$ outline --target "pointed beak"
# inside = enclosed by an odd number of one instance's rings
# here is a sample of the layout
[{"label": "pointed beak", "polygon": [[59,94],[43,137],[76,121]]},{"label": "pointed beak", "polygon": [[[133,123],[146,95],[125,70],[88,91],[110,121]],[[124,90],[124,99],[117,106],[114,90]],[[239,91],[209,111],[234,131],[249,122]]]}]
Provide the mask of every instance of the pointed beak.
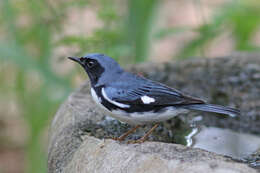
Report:
[{"label": "pointed beak", "polygon": [[69,57],[67,58],[80,64],[81,64],[80,58],[76,57]]}]

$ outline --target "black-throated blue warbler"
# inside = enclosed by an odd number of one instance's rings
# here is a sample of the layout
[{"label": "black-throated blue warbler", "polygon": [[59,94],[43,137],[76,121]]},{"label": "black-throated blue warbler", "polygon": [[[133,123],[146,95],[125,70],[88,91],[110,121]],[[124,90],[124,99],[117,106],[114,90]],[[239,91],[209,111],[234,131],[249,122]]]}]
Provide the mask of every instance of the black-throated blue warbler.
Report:
[{"label": "black-throated blue warbler", "polygon": [[84,68],[90,79],[91,85],[91,94],[95,102],[102,108],[109,112],[111,116],[121,121],[135,126],[135,127],[118,138],[117,139],[121,141],[124,140],[127,135],[135,131],[141,125],[149,123],[156,123],[151,130],[148,131],[145,136],[135,142],[144,142],[150,133],[158,126],[158,122],[164,121],[176,116],[181,113],[187,113],[192,110],[211,112],[233,116],[239,115],[240,111],[236,109],[218,105],[209,104],[200,99],[186,95],[180,91],[162,84],[137,75],[124,71],[116,61],[110,57],[103,54],[93,53],[80,58],[76,57],[69,57],[69,59],[77,62]]}]

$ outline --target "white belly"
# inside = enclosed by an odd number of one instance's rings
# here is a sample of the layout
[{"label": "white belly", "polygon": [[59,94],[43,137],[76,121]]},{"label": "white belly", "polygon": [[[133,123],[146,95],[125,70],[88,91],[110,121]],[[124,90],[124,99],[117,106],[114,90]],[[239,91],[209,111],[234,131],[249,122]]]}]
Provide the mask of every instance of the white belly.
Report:
[{"label": "white belly", "polygon": [[189,111],[185,109],[176,109],[173,107],[168,107],[166,111],[161,113],[148,112],[140,113],[137,112],[133,113],[127,113],[120,110],[114,110],[111,112],[112,114],[111,116],[113,117],[129,124],[135,125],[142,124],[147,124],[152,123],[165,121],[174,117],[182,113],[186,113]]},{"label": "white belly", "polygon": [[111,112],[109,110],[101,104],[101,98],[97,96],[97,95],[94,89],[92,87],[91,89],[91,95],[94,101],[98,106],[104,110]]},{"label": "white belly", "polygon": [[92,87],[91,90],[91,94],[93,99],[97,104],[100,107],[108,113],[110,114],[110,116],[120,121],[133,125],[145,124],[157,122],[165,121],[174,117],[181,113],[186,113],[189,111],[186,109],[177,109],[173,107],[168,107],[165,112],[159,113],[150,112],[138,113],[139,112],[132,113],[128,113],[119,109],[117,110],[113,110],[112,112],[105,107],[101,104],[101,98],[97,96],[97,95],[94,89]]}]

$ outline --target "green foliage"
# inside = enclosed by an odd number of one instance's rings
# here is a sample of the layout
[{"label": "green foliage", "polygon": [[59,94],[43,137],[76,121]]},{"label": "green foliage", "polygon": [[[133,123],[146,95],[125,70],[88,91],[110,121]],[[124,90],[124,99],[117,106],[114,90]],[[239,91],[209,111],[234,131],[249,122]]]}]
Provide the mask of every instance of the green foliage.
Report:
[{"label": "green foliage", "polygon": [[199,28],[194,30],[197,31],[198,35],[195,39],[191,40],[186,44],[184,46],[178,53],[178,57],[183,58],[187,58],[195,55],[202,50],[212,41],[223,32],[227,31],[231,32],[235,45],[235,50],[240,51],[260,50],[259,45],[255,45],[252,40],[255,34],[259,29],[260,25],[260,1],[254,0],[234,0],[225,4],[221,7],[215,10],[215,14],[211,20],[207,23],[198,27]]},{"label": "green foliage", "polygon": [[158,5],[158,1],[156,0],[129,0],[128,3],[128,17],[126,27],[127,25],[127,32],[129,43],[132,46],[135,53],[134,55],[136,63],[137,62],[141,62],[145,60],[147,58],[151,40],[151,33],[153,26],[154,16],[156,13],[156,9]]},{"label": "green foliage", "polygon": [[[17,101],[22,109],[23,115],[29,126],[30,132],[30,137],[26,148],[27,152],[28,164],[27,168],[28,172],[46,172],[46,157],[41,145],[41,134],[46,127],[47,123],[61,101],[67,94],[70,89],[70,84],[68,79],[64,79],[55,74],[50,67],[50,60],[54,48],[52,42],[52,38],[61,21],[59,16],[51,9],[49,4],[45,1],[32,0],[28,1],[24,0],[17,2],[7,0],[3,0],[1,3],[2,16],[1,21],[5,35],[0,41],[0,59],[8,61],[16,65],[10,69],[15,71],[15,86],[10,92],[16,96]],[[30,82],[32,76],[37,76],[42,83],[40,86],[36,87],[36,83]],[[53,99],[54,88],[58,88],[61,92],[59,97]],[[29,22],[31,24],[21,24],[22,19],[25,22]],[[5,85],[5,81],[1,81],[2,85]],[[6,75],[11,72],[5,71]]]},{"label": "green foliage", "polygon": [[[129,1],[130,6],[125,14],[119,14],[119,8],[115,0],[99,0],[97,5],[99,6],[98,17],[103,23],[103,27],[97,28],[91,36],[85,35],[86,36],[65,35],[55,40],[54,39],[63,29],[63,21],[71,7],[78,8],[85,7],[91,2],[85,1],[63,1],[57,2],[38,0],[22,0],[18,1],[12,0],[3,0],[0,2],[1,8],[0,23],[2,27],[0,32],[4,33],[0,40],[0,59],[6,61],[0,66],[4,67],[7,63],[9,68],[4,68],[3,72],[0,76],[1,88],[1,92],[8,90],[9,94],[14,95],[17,102],[18,103],[24,118],[29,126],[30,136],[26,149],[26,154],[28,163],[26,171],[34,173],[41,172],[46,172],[46,156],[42,148],[42,134],[61,101],[65,99],[71,89],[71,76],[64,78],[56,74],[51,68],[51,59],[56,48],[60,46],[75,46],[79,48],[78,56],[88,52],[102,52],[114,57],[125,57],[125,61],[131,62],[130,57],[136,57],[134,61],[143,61],[147,57],[148,47],[142,44],[148,44],[150,25],[153,22],[151,16],[156,5],[155,0],[150,5],[149,1],[145,1],[140,5],[140,1]],[[3,75],[8,75],[12,69],[15,76],[14,88],[8,88],[8,84],[4,80]],[[127,19],[131,19],[131,28],[126,27]],[[134,9],[138,9],[138,15],[135,15]],[[132,28],[136,28],[134,33],[131,33]],[[140,20],[139,15],[144,17]],[[133,45],[138,43],[138,47]],[[142,27],[138,26],[142,23]]]},{"label": "green foliage", "polygon": [[99,0],[100,4],[99,5],[98,15],[100,20],[104,23],[104,27],[95,30],[92,36],[82,37],[71,35],[66,36],[57,42],[60,45],[66,45],[68,46],[75,45],[80,48],[81,51],[77,54],[82,54],[86,52],[101,52],[109,55],[115,58],[120,61],[129,62],[133,63],[145,61],[147,59],[150,45],[151,37],[152,39],[151,30],[153,29],[152,25],[154,22],[154,15],[156,14],[156,10],[158,6],[158,0],[146,0],[142,1],[136,0],[128,0],[128,10],[124,13],[118,11],[122,11],[115,0]]}]

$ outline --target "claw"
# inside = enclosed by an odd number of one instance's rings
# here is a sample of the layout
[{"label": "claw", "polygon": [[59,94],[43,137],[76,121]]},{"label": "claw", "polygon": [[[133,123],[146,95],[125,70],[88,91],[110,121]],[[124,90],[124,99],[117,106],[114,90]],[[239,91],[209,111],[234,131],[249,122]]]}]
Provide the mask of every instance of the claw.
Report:
[{"label": "claw", "polygon": [[126,142],[129,144],[134,144],[138,143],[139,144],[145,142],[150,134],[151,134],[153,130],[157,128],[159,124],[155,124],[143,137],[137,140],[133,140]]},{"label": "claw", "polygon": [[140,138],[142,139],[128,141],[127,144],[140,144],[146,141],[146,139],[144,139]]},{"label": "claw", "polygon": [[113,140],[120,141],[120,142],[124,140],[129,134],[133,133],[136,129],[140,127],[140,125],[137,125],[137,126],[131,129],[119,137],[112,137]]},{"label": "claw", "polygon": [[121,142],[125,139],[122,139],[119,137],[111,137],[111,139],[117,141]]}]

